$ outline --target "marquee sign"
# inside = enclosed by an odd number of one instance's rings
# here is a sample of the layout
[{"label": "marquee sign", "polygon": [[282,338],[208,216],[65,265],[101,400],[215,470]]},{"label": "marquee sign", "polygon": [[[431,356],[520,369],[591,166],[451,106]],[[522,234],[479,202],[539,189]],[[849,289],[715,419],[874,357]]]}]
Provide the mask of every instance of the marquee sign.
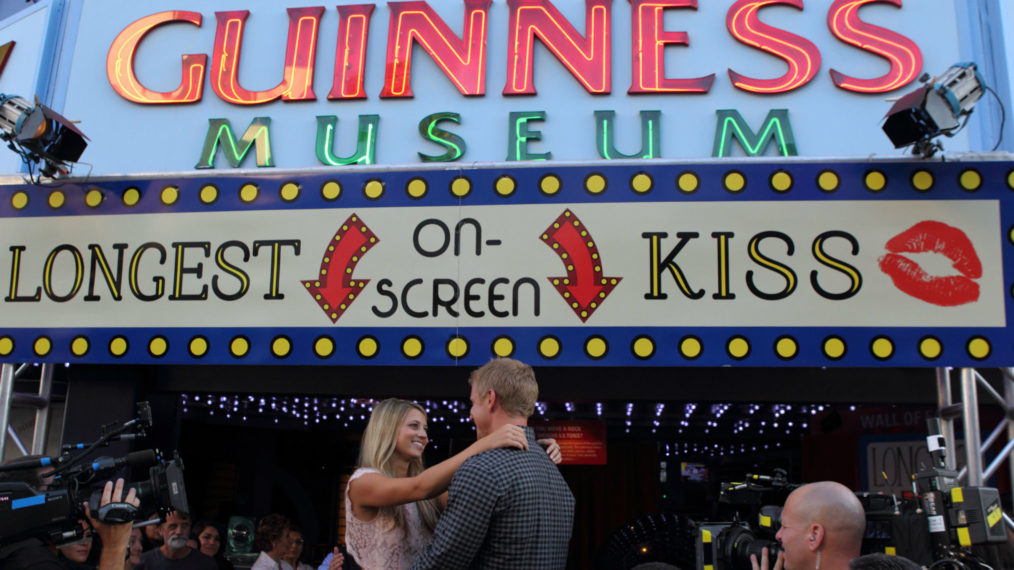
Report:
[{"label": "marquee sign", "polygon": [[0,185],[0,316],[0,359],[15,361],[178,363],[480,364],[493,356],[514,356],[540,365],[677,366],[1008,366],[1014,359],[1014,332],[1009,328],[1014,222],[1011,212],[1014,165],[1008,162],[717,162],[620,161],[591,164],[490,165],[479,167],[281,171],[268,177],[257,170],[217,176],[126,177],[69,182],[51,187]]}]

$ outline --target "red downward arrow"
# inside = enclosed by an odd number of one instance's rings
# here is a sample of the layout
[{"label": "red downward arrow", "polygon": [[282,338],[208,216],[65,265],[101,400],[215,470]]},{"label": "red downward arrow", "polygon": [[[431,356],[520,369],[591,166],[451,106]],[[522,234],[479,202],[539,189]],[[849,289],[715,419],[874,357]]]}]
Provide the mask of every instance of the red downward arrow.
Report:
[{"label": "red downward arrow", "polygon": [[301,281],[332,322],[336,323],[368,283],[369,279],[353,279],[352,274],[355,267],[365,253],[380,241],[356,214],[352,214],[342,225],[333,237],[323,255],[319,276],[316,280],[307,280]]},{"label": "red downward arrow", "polygon": [[597,247],[589,232],[575,214],[568,209],[564,211],[542,235],[541,239],[554,250],[564,263],[567,270],[566,277],[552,277],[548,279],[569,305],[582,322],[586,322],[620,281],[621,277],[604,277],[602,269],[602,264]]}]

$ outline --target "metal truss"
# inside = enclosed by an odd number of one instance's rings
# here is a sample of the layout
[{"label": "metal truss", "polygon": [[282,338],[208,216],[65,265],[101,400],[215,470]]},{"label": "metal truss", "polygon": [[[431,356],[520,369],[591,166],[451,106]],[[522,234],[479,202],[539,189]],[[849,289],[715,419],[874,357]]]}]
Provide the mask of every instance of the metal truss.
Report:
[{"label": "metal truss", "polygon": [[[49,433],[54,364],[44,363],[40,365],[24,364],[5,364],[0,365],[0,425],[7,435],[0,437],[0,459],[4,458],[8,440],[14,443],[22,455],[44,455]],[[10,424],[10,416],[12,407],[26,407],[35,409],[35,423],[30,448],[26,446]],[[13,391],[16,380],[33,380],[34,371],[38,371],[38,389],[36,394]]]},{"label": "metal truss", "polygon": [[[975,368],[959,368],[961,396],[961,402],[952,401],[952,368],[936,369],[939,414],[941,419],[942,433],[950,450],[956,450],[955,421],[962,420],[965,443],[965,465],[959,472],[958,481],[968,486],[980,486],[994,475],[1003,463],[1008,462],[1012,493],[1014,490],[1014,368],[1001,368],[1003,391],[1002,396]],[[986,439],[982,441],[979,411],[979,389],[1004,410],[1004,417],[990,432]],[[989,451],[1002,436],[1006,434],[1006,445],[989,461]],[[956,470],[956,457],[954,452],[945,455],[946,468]],[[1005,512],[1004,519],[1008,527],[1014,530],[1014,521]]]}]

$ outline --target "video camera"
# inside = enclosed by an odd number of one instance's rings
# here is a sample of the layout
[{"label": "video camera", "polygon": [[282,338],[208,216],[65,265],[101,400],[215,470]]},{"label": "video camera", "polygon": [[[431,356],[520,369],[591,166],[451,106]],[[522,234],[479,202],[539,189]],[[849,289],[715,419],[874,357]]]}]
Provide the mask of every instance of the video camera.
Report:
[{"label": "video camera", "polygon": [[[100,457],[87,462],[84,458],[101,446],[108,446],[110,441],[143,438],[152,424],[149,402],[139,402],[137,406],[137,417],[125,422],[117,422],[103,427],[99,439],[91,444],[64,445],[60,456],[54,459],[48,457],[0,465],[0,474],[13,471],[36,470],[40,479],[54,478],[46,489],[37,489],[25,482],[17,481],[0,482],[0,551],[27,539],[38,538],[56,546],[80,539],[84,532],[79,521],[85,519],[84,502],[88,501],[94,519],[113,524],[146,520],[154,513],[162,515],[173,510],[188,512],[183,475],[183,464],[177,452],[167,462],[158,450],[149,449],[130,453],[121,458]],[[140,502],[138,509],[125,503],[113,503],[99,509],[103,483],[114,473],[125,466],[148,467],[148,479],[124,486],[124,496],[133,487]]]},{"label": "video camera", "polygon": [[776,468],[771,475],[747,474],[745,482],[721,483],[719,503],[741,506],[749,506],[757,511],[755,526],[739,518],[738,509],[732,521],[696,523],[695,542],[695,558],[697,570],[748,570],[752,568],[750,557],[754,553],[760,561],[763,548],[767,548],[772,562],[781,550],[781,545],[774,538],[780,526],[781,507],[761,504],[770,494],[786,495],[800,485],[788,483],[786,471]]}]

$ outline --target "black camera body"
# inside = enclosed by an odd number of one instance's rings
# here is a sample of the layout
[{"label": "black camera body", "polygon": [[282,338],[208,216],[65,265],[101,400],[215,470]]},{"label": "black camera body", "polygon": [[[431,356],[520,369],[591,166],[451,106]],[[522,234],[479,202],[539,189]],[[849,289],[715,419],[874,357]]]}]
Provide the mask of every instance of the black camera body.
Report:
[{"label": "black camera body", "polygon": [[772,565],[781,550],[781,544],[774,538],[780,527],[781,507],[762,504],[766,495],[771,493],[786,494],[799,485],[788,484],[785,470],[776,469],[773,475],[747,474],[745,482],[722,483],[719,502],[732,505],[747,506],[757,510],[756,522],[752,524],[738,519],[738,511],[733,521],[697,523],[695,531],[695,565],[698,570],[748,570],[752,568],[750,555],[755,555],[760,562],[763,549],[767,548]]},{"label": "black camera body", "polygon": [[[155,449],[133,452],[122,458],[98,457],[87,462],[86,457],[99,447],[114,439],[132,439],[143,436],[150,425],[150,412],[147,401],[138,404],[138,417],[123,423],[104,427],[99,440],[89,445],[64,446],[64,453],[57,459],[46,458],[9,463],[0,467],[0,472],[36,470],[39,478],[53,477],[46,489],[39,489],[26,482],[11,480],[0,482],[0,555],[26,539],[40,539],[49,544],[62,545],[79,539],[84,535],[80,522],[85,519],[84,503],[88,502],[93,518],[113,524],[146,520],[154,513],[164,514],[173,510],[188,512],[182,461],[176,452],[168,461]],[[140,503],[139,507],[120,502],[100,509],[102,487],[107,479],[124,467],[148,467],[148,479],[124,485],[123,498],[133,488]],[[72,457],[72,449],[84,449]]]}]

